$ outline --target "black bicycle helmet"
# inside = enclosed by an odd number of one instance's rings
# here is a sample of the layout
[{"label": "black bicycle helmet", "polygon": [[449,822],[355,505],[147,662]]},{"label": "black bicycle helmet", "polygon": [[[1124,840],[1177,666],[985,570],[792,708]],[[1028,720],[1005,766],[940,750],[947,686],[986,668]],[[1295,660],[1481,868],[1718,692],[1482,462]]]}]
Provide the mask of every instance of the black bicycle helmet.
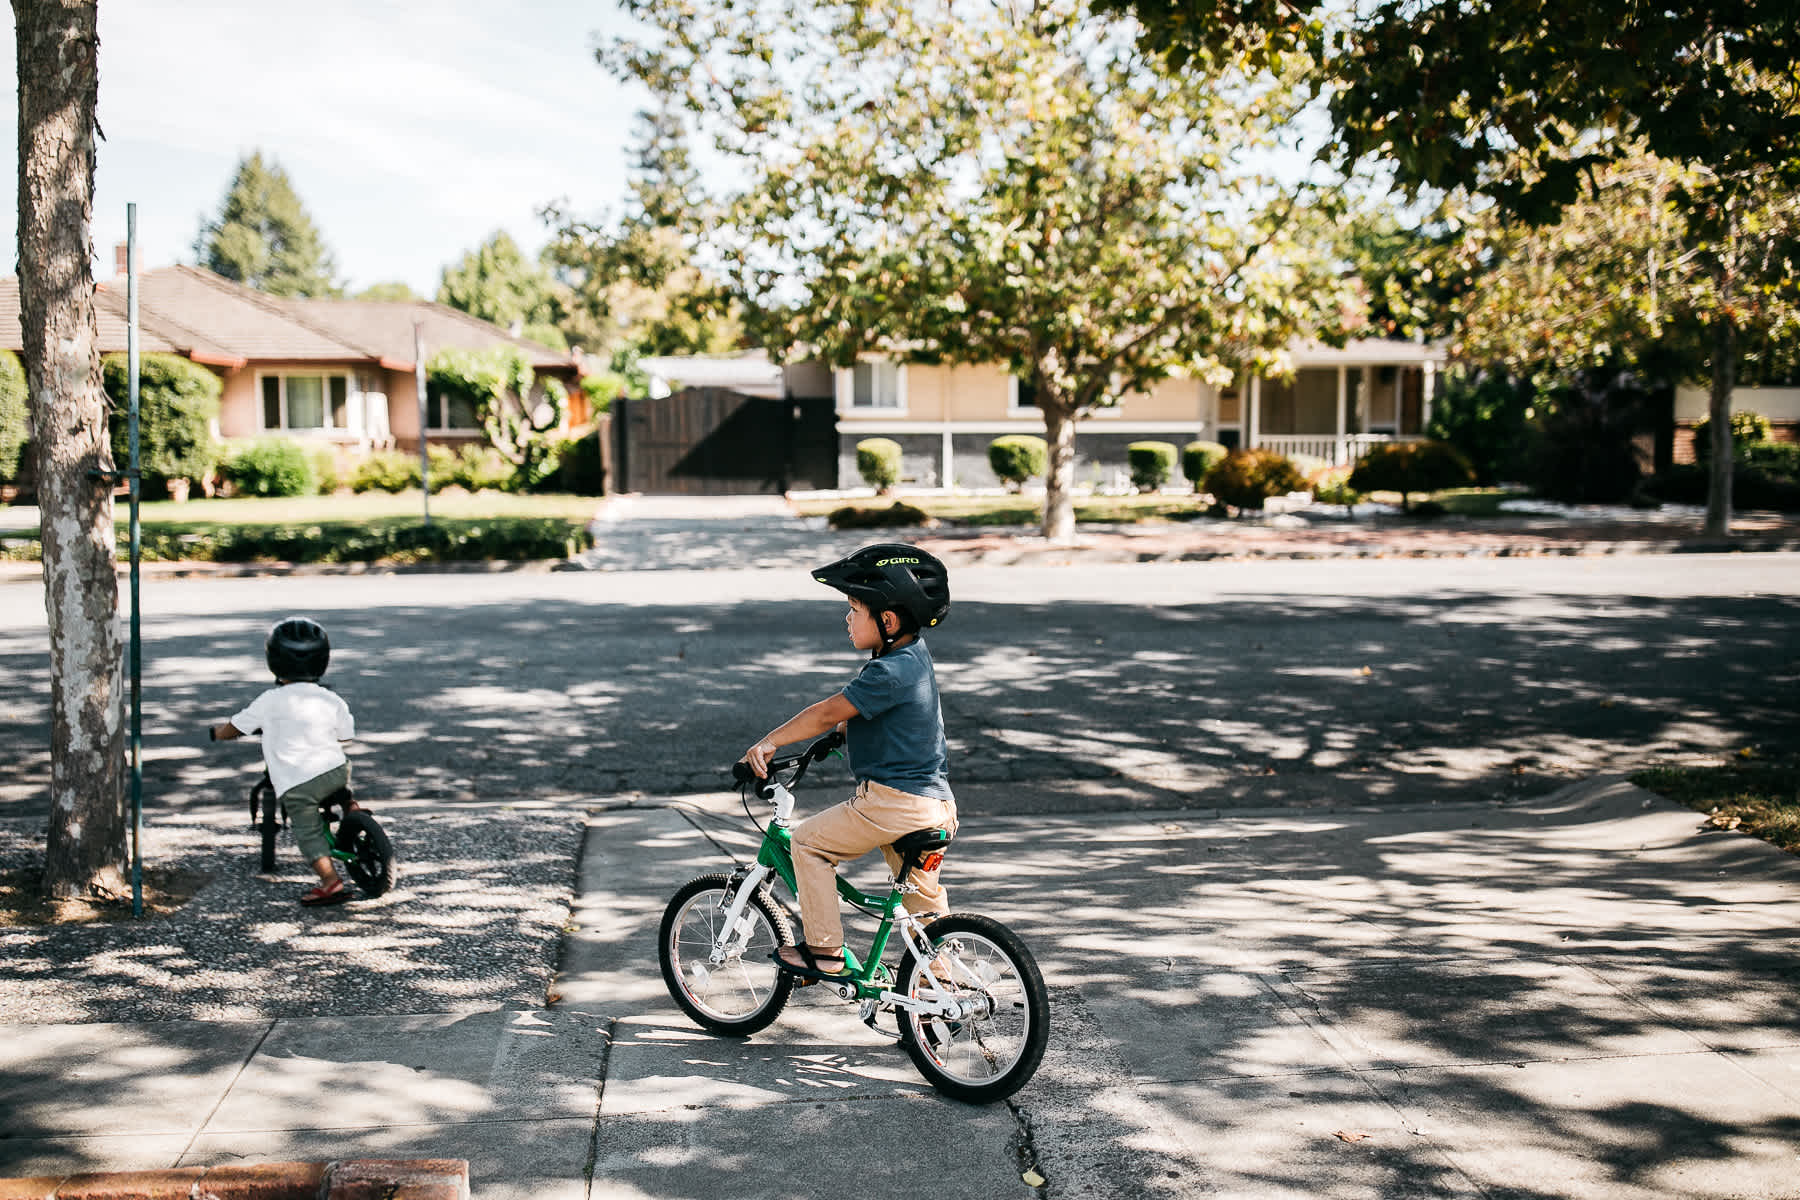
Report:
[{"label": "black bicycle helmet", "polygon": [[890,637],[884,633],[884,647],[905,634],[939,625],[948,613],[950,602],[947,570],[940,560],[928,553],[906,544],[884,543],[864,547],[849,556],[813,571],[813,577],[818,581],[864,603],[875,614],[892,610],[901,616],[901,629]]},{"label": "black bicycle helmet", "polygon": [[290,617],[279,622],[270,630],[265,643],[266,660],[271,671],[279,679],[291,682],[315,682],[323,676],[329,664],[330,646],[326,632],[317,622],[305,617]]}]

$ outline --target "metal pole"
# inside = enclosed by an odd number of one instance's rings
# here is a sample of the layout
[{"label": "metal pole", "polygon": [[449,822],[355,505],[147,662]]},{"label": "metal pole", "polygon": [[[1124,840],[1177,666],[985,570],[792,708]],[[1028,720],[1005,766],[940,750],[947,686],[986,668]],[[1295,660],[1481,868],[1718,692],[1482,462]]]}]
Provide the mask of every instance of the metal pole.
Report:
[{"label": "metal pole", "polygon": [[131,605],[129,644],[130,690],[130,726],[132,833],[132,886],[134,918],[143,916],[142,805],[142,766],[140,538],[140,431],[139,332],[135,203],[127,203],[128,385],[129,421],[129,510],[130,544],[129,569]]},{"label": "metal pole", "polygon": [[415,321],[415,386],[418,404],[419,444],[424,520],[424,524],[428,529],[430,525],[429,499],[430,493],[429,477],[427,385],[421,322]]}]

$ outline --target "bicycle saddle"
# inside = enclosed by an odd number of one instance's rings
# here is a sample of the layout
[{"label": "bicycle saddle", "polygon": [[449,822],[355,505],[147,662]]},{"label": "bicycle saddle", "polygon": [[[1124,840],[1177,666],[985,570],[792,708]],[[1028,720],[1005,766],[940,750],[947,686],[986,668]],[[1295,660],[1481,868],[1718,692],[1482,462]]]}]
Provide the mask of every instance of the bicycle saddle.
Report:
[{"label": "bicycle saddle", "polygon": [[953,837],[950,831],[940,828],[929,828],[911,832],[894,841],[892,847],[902,860],[900,875],[902,880],[915,869],[928,872],[938,868]]}]

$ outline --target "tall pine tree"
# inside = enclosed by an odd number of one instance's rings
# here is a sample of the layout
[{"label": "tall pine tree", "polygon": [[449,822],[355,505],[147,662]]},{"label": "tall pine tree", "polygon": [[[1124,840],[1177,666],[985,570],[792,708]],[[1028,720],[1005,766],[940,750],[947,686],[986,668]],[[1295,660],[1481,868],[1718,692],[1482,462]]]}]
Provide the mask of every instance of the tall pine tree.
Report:
[{"label": "tall pine tree", "polygon": [[335,261],[281,166],[257,151],[241,162],[216,219],[203,223],[194,248],[201,265],[225,277],[273,295],[290,297],[333,296],[341,292],[334,281]]}]

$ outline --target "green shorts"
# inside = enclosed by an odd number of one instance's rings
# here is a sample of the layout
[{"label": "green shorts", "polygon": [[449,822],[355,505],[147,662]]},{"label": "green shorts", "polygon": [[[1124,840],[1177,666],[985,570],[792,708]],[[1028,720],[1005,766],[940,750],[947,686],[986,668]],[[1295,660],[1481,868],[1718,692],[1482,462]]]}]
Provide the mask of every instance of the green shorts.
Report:
[{"label": "green shorts", "polygon": [[287,814],[302,856],[309,863],[328,856],[331,848],[324,819],[319,810],[319,802],[349,784],[349,762],[297,785],[281,795],[279,800]]}]

